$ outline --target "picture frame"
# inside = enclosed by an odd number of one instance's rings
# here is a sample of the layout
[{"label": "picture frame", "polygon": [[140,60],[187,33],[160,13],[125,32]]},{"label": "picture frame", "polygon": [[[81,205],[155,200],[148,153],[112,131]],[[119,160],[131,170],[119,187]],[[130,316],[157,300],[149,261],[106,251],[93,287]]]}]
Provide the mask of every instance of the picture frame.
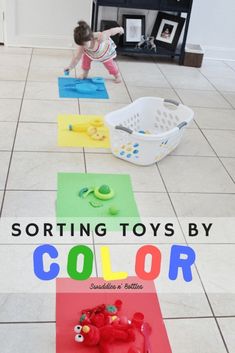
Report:
[{"label": "picture frame", "polygon": [[151,35],[155,38],[155,43],[157,47],[162,47],[172,51],[176,50],[181,33],[184,26],[185,20],[186,19],[180,16],[177,16],[162,12],[159,12],[156,19]]},{"label": "picture frame", "polygon": [[141,37],[146,34],[145,33],[145,16],[143,15],[123,15],[123,26],[125,33],[124,31],[123,45],[126,46],[134,46],[141,41]]}]

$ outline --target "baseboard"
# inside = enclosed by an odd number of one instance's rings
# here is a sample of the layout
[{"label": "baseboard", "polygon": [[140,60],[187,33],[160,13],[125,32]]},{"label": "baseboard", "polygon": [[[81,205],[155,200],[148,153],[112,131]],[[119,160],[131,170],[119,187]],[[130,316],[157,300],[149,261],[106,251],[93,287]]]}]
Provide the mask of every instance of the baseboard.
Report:
[{"label": "baseboard", "polygon": [[[55,37],[53,38],[42,36],[40,37],[32,38],[26,37],[28,38],[19,38],[12,40],[6,41],[5,46],[21,47],[47,48],[62,49],[73,49],[73,45],[70,38],[66,37],[62,38]],[[204,57],[208,59],[221,60],[231,61],[235,61],[235,48],[227,48],[219,47],[203,46],[203,47],[205,53]]]},{"label": "baseboard", "polygon": [[235,48],[229,48],[217,47],[203,46],[203,48],[205,52],[205,58],[210,59],[220,60],[235,61]]},{"label": "baseboard", "polygon": [[64,50],[73,50],[74,48],[75,47],[69,46],[62,46],[42,45],[32,45],[23,43],[19,43],[15,44],[16,43],[11,43],[9,44],[5,44],[5,47],[20,48],[28,48],[43,49],[47,49]]},{"label": "baseboard", "polygon": [[19,47],[25,47],[42,48],[67,49],[71,49],[73,46],[73,41],[71,37],[61,36],[45,36],[47,35],[42,36],[26,35],[28,36],[15,35],[17,36],[8,37],[6,38],[5,43],[6,46]]}]

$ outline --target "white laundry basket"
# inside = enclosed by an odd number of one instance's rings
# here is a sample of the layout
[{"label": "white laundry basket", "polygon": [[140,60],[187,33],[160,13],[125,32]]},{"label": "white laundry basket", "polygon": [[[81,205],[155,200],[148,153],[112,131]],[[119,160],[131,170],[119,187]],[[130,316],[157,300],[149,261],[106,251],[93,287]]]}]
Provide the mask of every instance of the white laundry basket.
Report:
[{"label": "white laundry basket", "polygon": [[125,107],[119,110],[110,113],[105,116],[106,123],[110,131],[111,149],[113,154],[117,157],[138,165],[150,165],[155,163],[167,155],[176,148],[180,141],[186,126],[193,118],[194,113],[191,109],[173,100],[153,97],[144,97],[137,100]]}]

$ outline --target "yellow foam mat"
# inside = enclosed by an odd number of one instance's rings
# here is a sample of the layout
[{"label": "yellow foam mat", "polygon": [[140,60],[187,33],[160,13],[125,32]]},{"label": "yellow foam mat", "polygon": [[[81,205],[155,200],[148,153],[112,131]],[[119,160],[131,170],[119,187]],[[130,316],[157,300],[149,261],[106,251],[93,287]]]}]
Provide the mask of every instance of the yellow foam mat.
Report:
[{"label": "yellow foam mat", "polygon": [[110,148],[109,132],[108,128],[104,125],[104,119],[102,116],[92,115],[76,115],[60,114],[58,117],[58,145],[62,147],[79,147],[102,148]]}]

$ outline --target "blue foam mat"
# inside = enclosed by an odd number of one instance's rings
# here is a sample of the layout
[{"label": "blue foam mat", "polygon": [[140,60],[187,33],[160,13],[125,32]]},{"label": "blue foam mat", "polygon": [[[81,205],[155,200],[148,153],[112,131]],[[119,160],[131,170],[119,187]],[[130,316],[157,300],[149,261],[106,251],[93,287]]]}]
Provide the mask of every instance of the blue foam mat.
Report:
[{"label": "blue foam mat", "polygon": [[60,98],[85,98],[104,99],[108,99],[109,97],[108,93],[106,88],[104,79],[96,77],[82,80],[73,78],[59,77],[58,80],[59,94]]}]

